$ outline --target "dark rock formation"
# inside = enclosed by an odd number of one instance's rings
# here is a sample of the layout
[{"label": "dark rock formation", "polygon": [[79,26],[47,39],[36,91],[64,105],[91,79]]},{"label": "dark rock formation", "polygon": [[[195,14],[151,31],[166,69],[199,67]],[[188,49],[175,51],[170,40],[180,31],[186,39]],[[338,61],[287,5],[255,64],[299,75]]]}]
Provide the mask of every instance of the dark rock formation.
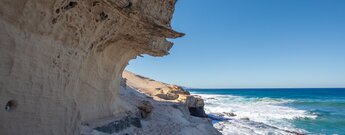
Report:
[{"label": "dark rock formation", "polygon": [[192,95],[194,96],[187,96],[186,103],[190,113],[190,115],[198,117],[202,117],[203,118],[207,117],[207,116],[204,110],[204,101],[200,96],[196,96]]},{"label": "dark rock formation", "polygon": [[140,119],[136,117],[132,117],[128,116],[123,119],[115,121],[112,122],[103,126],[97,127],[94,129],[101,132],[108,133],[113,134],[111,133],[116,133],[125,129],[131,126],[132,125],[138,128],[140,128],[142,127]]}]

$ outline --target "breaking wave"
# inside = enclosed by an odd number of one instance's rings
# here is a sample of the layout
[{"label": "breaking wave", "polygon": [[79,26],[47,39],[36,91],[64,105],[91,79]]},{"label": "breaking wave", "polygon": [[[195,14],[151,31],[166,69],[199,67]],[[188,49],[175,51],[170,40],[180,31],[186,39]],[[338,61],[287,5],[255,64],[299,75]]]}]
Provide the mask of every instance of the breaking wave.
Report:
[{"label": "breaking wave", "polygon": [[226,95],[204,94],[197,94],[205,98],[205,110],[209,115],[227,118],[223,121],[214,121],[214,126],[224,134],[226,135],[235,134],[299,134],[308,133],[305,130],[296,128],[292,123],[293,120],[298,119],[314,119],[318,116],[312,113],[305,110],[302,110],[287,106],[288,103],[295,102],[294,100],[285,99],[267,98],[268,97],[260,98],[252,98],[240,96]]}]

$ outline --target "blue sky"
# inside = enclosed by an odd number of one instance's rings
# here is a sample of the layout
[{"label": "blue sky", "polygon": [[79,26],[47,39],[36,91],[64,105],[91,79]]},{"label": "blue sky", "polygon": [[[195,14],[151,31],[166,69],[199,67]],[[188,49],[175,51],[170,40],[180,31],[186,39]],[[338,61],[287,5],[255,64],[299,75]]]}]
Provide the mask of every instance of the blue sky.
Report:
[{"label": "blue sky", "polygon": [[187,33],[184,37],[172,40],[175,44],[167,57],[152,57],[147,55],[143,58],[138,58],[131,61],[127,69],[133,72],[161,81],[196,88],[242,88],[311,87],[345,87],[345,0],[179,0],[176,5],[172,26],[177,31]]}]

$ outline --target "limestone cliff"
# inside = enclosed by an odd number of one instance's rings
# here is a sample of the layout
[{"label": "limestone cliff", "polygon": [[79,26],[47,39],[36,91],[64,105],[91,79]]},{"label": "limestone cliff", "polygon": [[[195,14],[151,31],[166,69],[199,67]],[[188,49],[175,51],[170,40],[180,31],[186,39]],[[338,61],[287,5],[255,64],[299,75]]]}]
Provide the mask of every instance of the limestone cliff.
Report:
[{"label": "limestone cliff", "polygon": [[118,98],[122,71],[130,60],[141,54],[149,54],[153,56],[161,56],[167,54],[172,45],[166,38],[176,38],[184,35],[171,29],[170,22],[174,9],[175,0],[0,0],[0,104],[3,108],[0,112],[0,132],[5,135],[28,134],[44,134],[69,135],[81,133],[80,124],[121,114],[131,109]]}]

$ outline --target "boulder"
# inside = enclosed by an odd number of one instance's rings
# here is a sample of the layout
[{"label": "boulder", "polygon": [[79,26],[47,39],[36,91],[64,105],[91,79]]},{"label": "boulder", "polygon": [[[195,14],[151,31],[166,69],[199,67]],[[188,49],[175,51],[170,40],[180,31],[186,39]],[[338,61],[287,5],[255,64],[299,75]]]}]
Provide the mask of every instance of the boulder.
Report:
[{"label": "boulder", "polygon": [[143,101],[139,104],[138,108],[140,111],[141,118],[147,118],[152,111],[153,107],[150,103],[149,101]]},{"label": "boulder", "polygon": [[190,115],[198,117],[202,117],[203,118],[207,117],[207,116],[204,110],[204,101],[200,96],[190,95],[191,96],[187,96],[186,103],[187,106],[189,110],[190,114]]}]

